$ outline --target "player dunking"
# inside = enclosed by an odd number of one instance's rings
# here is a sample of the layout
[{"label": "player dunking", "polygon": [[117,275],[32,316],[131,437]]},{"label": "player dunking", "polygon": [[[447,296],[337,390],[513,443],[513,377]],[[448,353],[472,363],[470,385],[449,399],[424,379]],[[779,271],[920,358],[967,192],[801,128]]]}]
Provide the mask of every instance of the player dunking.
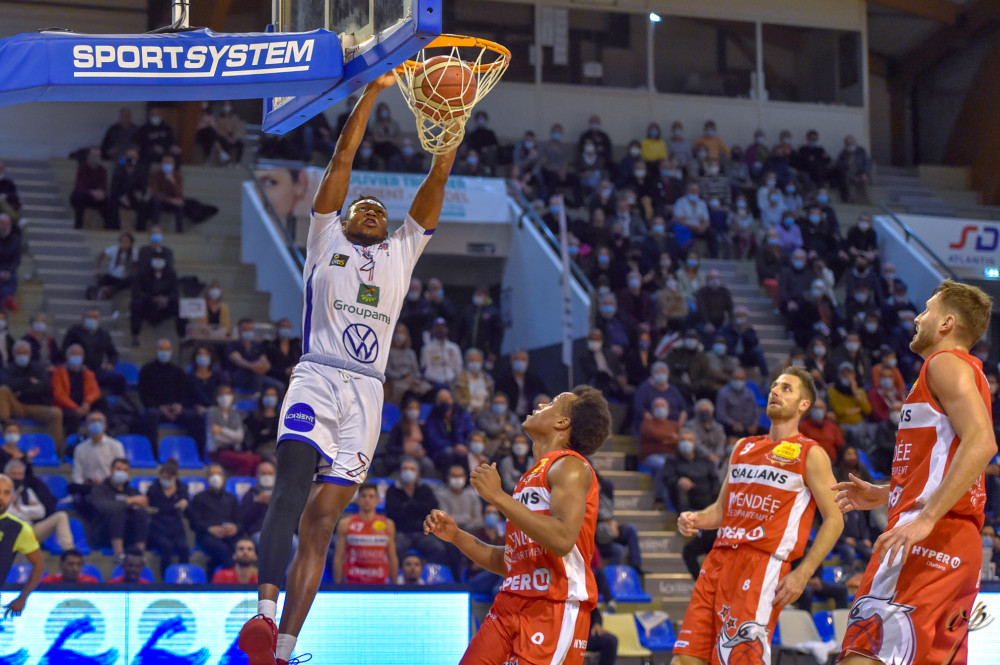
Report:
[{"label": "player dunking", "polygon": [[598,449],[609,434],[610,416],[606,399],[591,386],[579,386],[570,393],[561,393],[550,403],[541,406],[526,418],[522,427],[532,440],[536,464],[521,477],[512,496],[504,492],[495,465],[483,465],[472,471],[470,482],[482,498],[498,508],[507,518],[505,547],[489,546],[457,527],[455,521],[443,511],[435,510],[425,519],[425,531],[454,544],[477,565],[506,577],[488,615],[463,656],[462,665],[500,665],[510,663],[543,663],[555,665],[580,665],[583,661],[590,624],[590,613],[597,601],[596,584],[591,570],[598,505],[598,480],[585,457]]},{"label": "player dunking", "polygon": [[841,665],[870,665],[875,661],[891,665],[964,665],[967,661],[967,624],[979,586],[982,551],[979,533],[984,523],[984,470],[997,451],[991,421],[991,398],[980,360],[968,352],[987,330],[991,308],[990,298],[980,289],[946,279],[938,286],[915,322],[915,334],[909,348],[926,359],[901,411],[890,485],[876,486],[850,475],[850,481],[835,485],[841,511],[866,510],[888,503],[889,511],[888,529],[878,538],[851,611],[840,660]]},{"label": "player dunking", "polygon": [[[375,197],[363,197],[351,203],[341,219],[356,150],[361,142],[377,95],[396,81],[390,73],[367,85],[346,123],[330,163],[316,193],[308,236],[304,281],[303,354],[292,375],[282,408],[278,438],[276,482],[262,528],[258,596],[258,614],[241,629],[238,646],[248,655],[249,665],[286,664],[320,583],[330,539],[341,514],[367,475],[380,429],[384,375],[393,331],[408,289],[413,267],[436,228],[455,151],[435,156],[429,173],[417,192],[405,221],[391,237],[387,233],[387,210]],[[276,601],[288,561],[296,523],[299,527],[299,545],[290,569],[280,627],[275,628]]]},{"label": "player dunking", "polygon": [[[735,444],[728,471],[716,502],[701,511],[680,513],[677,526],[683,536],[692,536],[700,529],[719,529],[713,548],[704,561],[674,649],[673,665],[715,664],[732,665],[769,665],[771,635],[782,607],[798,598],[810,577],[836,543],[844,526],[831,489],[834,478],[829,457],[817,443],[798,433],[798,423],[816,399],[813,378],[802,369],[789,367],[773,382],[766,411],[772,423],[768,435],[743,438]],[[803,555],[817,506],[824,520],[811,548],[793,571],[788,563]]]}]

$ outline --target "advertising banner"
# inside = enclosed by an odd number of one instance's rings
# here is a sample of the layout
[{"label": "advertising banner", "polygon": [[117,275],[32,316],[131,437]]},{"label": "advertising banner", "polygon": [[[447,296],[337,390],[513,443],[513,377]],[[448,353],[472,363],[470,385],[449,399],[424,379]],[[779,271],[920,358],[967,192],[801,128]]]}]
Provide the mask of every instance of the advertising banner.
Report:
[{"label": "advertising banner", "polygon": [[[35,591],[30,597],[23,615],[0,622],[0,663],[102,665],[146,665],[172,663],[199,665],[234,665],[247,662],[245,655],[236,648],[236,638],[244,622],[256,613],[256,593],[247,591],[199,591],[176,589],[165,591]],[[458,663],[470,639],[470,596],[462,591],[418,592],[319,592],[298,640],[294,656],[311,652],[314,662],[384,665]],[[1,602],[6,605],[16,597],[15,592],[3,592]]]},{"label": "advertising banner", "polygon": [[900,214],[896,216],[914,231],[921,241],[946,264],[960,274],[974,273],[981,277],[984,269],[1000,267],[1000,223],[980,220],[960,219],[920,215]]}]

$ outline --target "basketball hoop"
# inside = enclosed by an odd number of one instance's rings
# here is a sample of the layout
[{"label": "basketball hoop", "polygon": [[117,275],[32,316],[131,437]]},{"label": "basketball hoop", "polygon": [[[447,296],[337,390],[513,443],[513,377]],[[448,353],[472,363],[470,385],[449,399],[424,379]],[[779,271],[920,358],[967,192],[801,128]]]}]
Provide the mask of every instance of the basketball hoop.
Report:
[{"label": "basketball hoop", "polygon": [[507,48],[494,42],[479,38],[445,34],[435,39],[412,58],[393,70],[397,83],[409,107],[416,117],[419,140],[424,149],[433,154],[444,154],[455,148],[464,138],[465,126],[475,105],[497,84],[510,62],[510,53]]}]

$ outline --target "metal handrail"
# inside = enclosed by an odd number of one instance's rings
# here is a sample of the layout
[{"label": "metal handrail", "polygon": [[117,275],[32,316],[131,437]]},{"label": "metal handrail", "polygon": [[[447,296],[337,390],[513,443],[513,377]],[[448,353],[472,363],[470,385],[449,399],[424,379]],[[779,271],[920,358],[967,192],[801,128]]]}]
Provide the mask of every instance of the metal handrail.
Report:
[{"label": "metal handrail", "polygon": [[[247,163],[245,168],[258,194],[260,200],[272,223],[278,228],[285,240],[286,248],[299,270],[303,270],[305,265],[305,257],[299,249],[294,237],[289,230],[285,220],[282,220],[273,207],[267,195],[255,174],[255,169],[264,165],[260,164],[253,164]],[[296,168],[302,168],[297,163]]]},{"label": "metal handrail", "polygon": [[[940,205],[947,210],[947,214],[918,212],[922,209],[926,209],[927,205],[905,203],[896,201],[884,202],[888,206],[908,214],[931,214],[950,219],[971,219],[995,221],[1000,221],[1000,207],[968,204],[957,204],[945,202]],[[919,210],[913,213],[914,209]]]},{"label": "metal handrail", "polygon": [[937,263],[940,269],[952,279],[957,280],[958,278],[954,271],[933,251],[929,248],[911,228],[906,224],[888,207],[888,203],[883,201],[879,203],[879,207],[897,224],[902,231],[908,243],[911,239],[915,241],[922,250]]},{"label": "metal handrail", "polygon": [[[523,193],[512,187],[507,183],[508,195],[515,201],[522,212],[519,221],[528,219],[547,241],[557,256],[561,256],[561,246],[558,240],[534,209]],[[594,289],[592,284],[578,264],[571,260],[570,264],[571,272],[588,295],[592,297]]]}]

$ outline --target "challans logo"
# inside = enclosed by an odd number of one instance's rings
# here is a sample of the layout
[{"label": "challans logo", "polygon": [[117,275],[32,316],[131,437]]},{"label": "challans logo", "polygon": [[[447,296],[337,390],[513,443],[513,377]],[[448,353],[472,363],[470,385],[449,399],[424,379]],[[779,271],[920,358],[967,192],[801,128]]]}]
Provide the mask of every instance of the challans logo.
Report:
[{"label": "challans logo", "polygon": [[293,431],[300,432],[310,432],[315,427],[316,419],[314,410],[309,405],[302,403],[298,403],[291,406],[285,414],[284,423],[287,428]]},{"label": "challans logo", "polygon": [[781,443],[773,448],[771,452],[766,455],[767,459],[772,462],[783,466],[789,464],[799,461],[801,454],[801,444],[786,441],[782,441]]}]

